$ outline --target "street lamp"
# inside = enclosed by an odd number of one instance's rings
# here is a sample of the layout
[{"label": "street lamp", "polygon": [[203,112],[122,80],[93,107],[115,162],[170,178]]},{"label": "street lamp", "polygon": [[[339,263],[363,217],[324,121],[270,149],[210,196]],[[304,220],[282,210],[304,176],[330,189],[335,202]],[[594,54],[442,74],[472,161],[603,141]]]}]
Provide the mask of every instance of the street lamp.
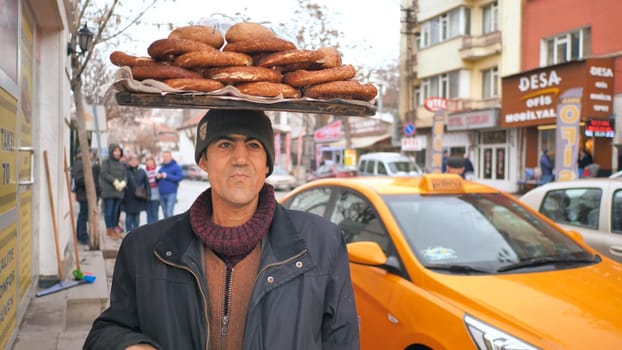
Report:
[{"label": "street lamp", "polygon": [[75,53],[79,55],[83,55],[85,53],[90,49],[94,34],[87,26],[85,22],[83,27],[78,31],[78,45],[80,49],[80,52],[76,51],[71,45],[71,43],[67,43],[67,55],[71,55],[71,54]]}]

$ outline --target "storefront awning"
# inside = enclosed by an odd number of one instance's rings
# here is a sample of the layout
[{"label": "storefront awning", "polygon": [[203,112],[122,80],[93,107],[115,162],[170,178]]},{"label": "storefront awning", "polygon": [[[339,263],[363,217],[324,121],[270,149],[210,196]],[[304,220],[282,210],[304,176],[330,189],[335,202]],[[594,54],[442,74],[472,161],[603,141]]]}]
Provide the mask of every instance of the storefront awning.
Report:
[{"label": "storefront awning", "polygon": [[[351,148],[355,149],[368,147],[380,141],[391,137],[391,133],[384,133],[386,134],[368,136],[360,137],[351,137]],[[342,138],[342,140],[326,144],[326,146],[333,147],[340,147],[342,148],[346,146],[346,140]]]}]

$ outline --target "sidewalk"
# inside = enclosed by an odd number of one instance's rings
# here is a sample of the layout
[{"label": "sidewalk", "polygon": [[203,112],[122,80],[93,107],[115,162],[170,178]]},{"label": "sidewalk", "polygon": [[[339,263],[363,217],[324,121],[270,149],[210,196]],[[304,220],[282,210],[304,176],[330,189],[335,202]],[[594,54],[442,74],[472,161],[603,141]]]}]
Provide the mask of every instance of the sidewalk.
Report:
[{"label": "sidewalk", "polygon": [[[33,296],[20,325],[12,350],[30,350],[34,349],[47,350],[77,350],[82,349],[83,344],[94,320],[109,304],[109,294],[116,255],[121,241],[116,241],[107,237],[102,225],[100,251],[89,251],[88,247],[79,245],[79,251],[81,271],[94,273],[96,277],[95,283],[81,285],[62,291],[39,297]],[[74,263],[69,273],[77,268]],[[72,278],[70,274],[65,280],[68,281]],[[103,216],[99,221],[103,224]]]}]

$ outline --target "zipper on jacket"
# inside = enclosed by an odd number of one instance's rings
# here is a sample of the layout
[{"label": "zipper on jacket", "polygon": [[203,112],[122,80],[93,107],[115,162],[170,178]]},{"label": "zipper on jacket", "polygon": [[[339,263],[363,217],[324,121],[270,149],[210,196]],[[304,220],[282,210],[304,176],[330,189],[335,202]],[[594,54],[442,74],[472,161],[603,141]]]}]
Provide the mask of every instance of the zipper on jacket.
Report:
[{"label": "zipper on jacket", "polygon": [[221,327],[222,325],[221,334],[221,349],[226,349],[226,345],[228,332],[228,324],[230,320],[231,314],[231,300],[233,277],[234,267],[226,265],[225,269],[224,284],[223,307],[222,306]]},{"label": "zipper on jacket", "polygon": [[207,336],[205,346],[205,350],[209,350],[209,345],[210,331],[209,320],[207,316],[208,313],[207,308],[207,299],[205,294],[201,286],[200,281],[198,277],[192,270],[185,266],[181,265],[174,264],[164,259],[156,252],[153,254],[163,263],[167,265],[185,270],[192,274],[196,282],[199,287],[203,301],[204,309],[204,317],[206,324]]}]

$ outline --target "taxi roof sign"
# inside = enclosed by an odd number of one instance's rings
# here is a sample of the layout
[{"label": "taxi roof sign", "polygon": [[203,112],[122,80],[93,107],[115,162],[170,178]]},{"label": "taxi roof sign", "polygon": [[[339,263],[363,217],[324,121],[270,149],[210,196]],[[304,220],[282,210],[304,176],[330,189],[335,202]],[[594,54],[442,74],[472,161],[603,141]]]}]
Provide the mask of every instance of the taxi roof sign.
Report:
[{"label": "taxi roof sign", "polygon": [[453,174],[426,174],[422,176],[422,179],[419,186],[421,193],[435,194],[444,193],[464,193],[464,181],[459,175]]}]

